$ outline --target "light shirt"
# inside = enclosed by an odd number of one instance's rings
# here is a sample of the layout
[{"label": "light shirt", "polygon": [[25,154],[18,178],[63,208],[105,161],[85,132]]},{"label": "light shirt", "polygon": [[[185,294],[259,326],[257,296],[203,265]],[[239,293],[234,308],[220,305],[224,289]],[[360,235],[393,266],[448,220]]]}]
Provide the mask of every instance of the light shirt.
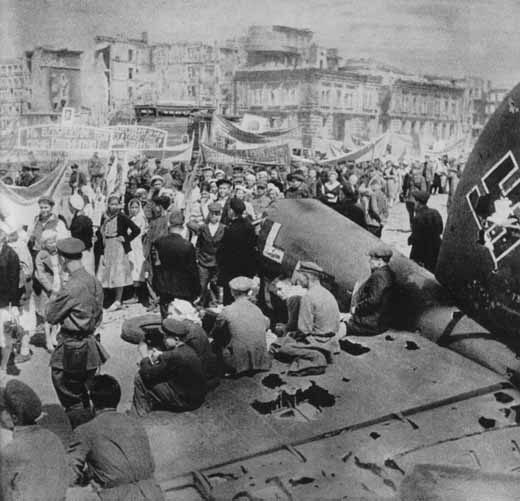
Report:
[{"label": "light shirt", "polygon": [[219,225],[218,221],[217,223],[213,224],[214,223],[208,223],[208,228],[211,236],[214,237],[218,229]]},{"label": "light shirt", "polygon": [[324,334],[333,333],[337,334],[339,330],[340,314],[338,304],[333,295],[326,289],[321,284],[317,283],[308,289],[307,294],[303,295],[301,299],[298,320],[298,329],[305,334]]}]

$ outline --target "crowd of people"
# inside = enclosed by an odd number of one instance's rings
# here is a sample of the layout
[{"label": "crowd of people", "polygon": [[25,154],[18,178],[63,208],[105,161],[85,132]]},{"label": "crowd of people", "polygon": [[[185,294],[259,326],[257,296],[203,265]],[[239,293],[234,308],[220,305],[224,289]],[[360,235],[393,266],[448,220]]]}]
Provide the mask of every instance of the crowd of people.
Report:
[{"label": "crowd of people", "polygon": [[[56,457],[65,454],[56,443],[48,446],[55,451],[56,464],[68,464],[68,474],[55,483],[56,490],[87,479],[95,483],[107,499],[160,499],[153,476],[153,463],[147,438],[139,418],[157,409],[179,412],[197,409],[222,377],[237,378],[270,369],[273,356],[290,362],[289,375],[323,374],[338,348],[339,334],[377,334],[387,329],[395,276],[388,265],[393,252],[381,243],[370,252],[371,277],[354,289],[349,315],[341,315],[336,297],[326,287],[324,270],[313,262],[302,262],[294,277],[277,279],[268,286],[273,301],[280,301],[285,312],[281,317],[267,318],[259,292],[261,271],[256,231],[270,205],[281,199],[315,198],[380,237],[391,206],[404,201],[410,215],[412,258],[433,272],[443,229],[440,214],[427,206],[429,195],[443,189],[452,195],[461,167],[445,158],[435,162],[368,162],[335,166],[301,166],[285,176],[278,168],[234,166],[226,171],[207,164],[187,173],[181,164],[171,168],[142,157],[130,162],[125,192],[106,193],[106,168],[103,161],[94,154],[83,173],[75,163],[71,168],[67,204],[56,210],[56,201],[46,196],[39,199],[39,213],[30,227],[14,231],[5,221],[0,223],[0,346],[2,353],[0,376],[31,359],[30,337],[40,325],[50,357],[51,382],[75,432],[67,460]],[[142,358],[134,382],[132,405],[129,415],[117,412],[120,396],[119,384],[112,376],[95,376],[109,356],[97,334],[104,312],[120,311],[127,296],[145,305],[150,313],[126,326]],[[5,389],[12,426],[35,430],[41,404],[33,391],[18,381],[10,381]],[[13,455],[28,445],[22,433],[12,440]],[[2,468],[2,475],[14,475],[21,464]]]}]

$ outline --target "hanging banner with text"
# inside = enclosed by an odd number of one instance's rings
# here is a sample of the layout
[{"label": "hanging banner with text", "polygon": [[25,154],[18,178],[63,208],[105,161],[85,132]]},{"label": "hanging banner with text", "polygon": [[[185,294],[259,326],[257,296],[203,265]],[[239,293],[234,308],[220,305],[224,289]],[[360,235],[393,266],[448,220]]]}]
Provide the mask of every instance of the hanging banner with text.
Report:
[{"label": "hanging banner with text", "polygon": [[18,135],[18,148],[32,150],[62,151],[85,150],[109,150],[111,142],[111,131],[105,128],[77,125],[64,126],[56,125],[36,125],[38,126],[20,127]]},{"label": "hanging banner with text", "polygon": [[108,128],[112,131],[112,140],[111,149],[116,150],[161,150],[166,147],[167,139],[167,131],[151,127],[141,126],[112,126]]},{"label": "hanging banner with text", "polygon": [[204,159],[207,162],[218,164],[230,164],[244,162],[252,164],[256,163],[263,164],[274,164],[289,167],[291,158],[289,147],[287,144],[270,146],[265,146],[257,148],[247,149],[224,149],[213,147],[202,143],[201,147]]}]

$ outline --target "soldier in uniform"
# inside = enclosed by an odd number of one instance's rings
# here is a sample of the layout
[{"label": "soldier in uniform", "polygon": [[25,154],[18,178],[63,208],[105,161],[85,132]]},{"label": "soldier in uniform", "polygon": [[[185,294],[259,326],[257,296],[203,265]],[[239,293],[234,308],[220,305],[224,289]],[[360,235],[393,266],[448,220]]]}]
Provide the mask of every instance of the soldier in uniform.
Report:
[{"label": "soldier in uniform", "polygon": [[392,250],[384,246],[379,246],[369,251],[371,274],[367,280],[361,284],[356,284],[352,298],[350,316],[347,322],[347,335],[378,335],[389,328],[389,322],[392,294],[394,287],[395,279],[394,272],[390,269],[389,262],[392,256]]},{"label": "soldier in uniform", "polygon": [[69,274],[69,279],[54,298],[49,301],[46,311],[46,321],[52,324],[61,324],[58,339],[58,344],[50,359],[52,381],[60,402],[65,409],[73,427],[91,418],[87,388],[87,384],[94,376],[99,367],[108,359],[108,355],[94,336],[95,329],[101,324],[103,308],[103,290],[98,280],[85,270],[82,264],[82,253],[85,248],[81,240],[74,238],[69,238],[58,241],[57,246],[62,262],[63,270]]}]

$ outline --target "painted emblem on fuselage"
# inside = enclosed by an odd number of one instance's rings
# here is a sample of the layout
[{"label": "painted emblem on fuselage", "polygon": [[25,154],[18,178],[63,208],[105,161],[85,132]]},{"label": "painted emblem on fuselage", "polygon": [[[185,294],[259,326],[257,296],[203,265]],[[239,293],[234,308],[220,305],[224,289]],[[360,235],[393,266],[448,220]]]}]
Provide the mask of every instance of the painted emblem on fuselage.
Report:
[{"label": "painted emblem on fuselage", "polygon": [[479,230],[478,243],[487,248],[494,263],[495,270],[500,262],[520,244],[520,170],[513,154],[510,150],[482,176],[481,182],[476,185],[467,193],[466,198]]}]

